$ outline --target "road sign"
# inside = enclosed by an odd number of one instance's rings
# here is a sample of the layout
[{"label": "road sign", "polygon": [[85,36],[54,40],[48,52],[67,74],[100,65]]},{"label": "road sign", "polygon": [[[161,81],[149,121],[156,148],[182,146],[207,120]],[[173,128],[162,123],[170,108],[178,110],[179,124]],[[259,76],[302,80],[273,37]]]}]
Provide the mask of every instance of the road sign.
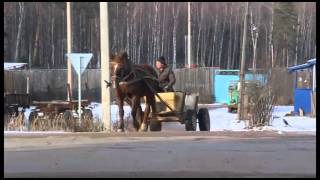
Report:
[{"label": "road sign", "polygon": [[79,126],[81,123],[81,75],[84,71],[91,59],[93,55],[92,53],[68,53],[67,55],[71,62],[71,63],[73,66],[78,75],[78,108],[79,122]]},{"label": "road sign", "polygon": [[66,55],[71,59],[71,63],[73,66],[76,72],[81,75],[83,73],[91,59],[93,55],[92,53],[70,53]]}]

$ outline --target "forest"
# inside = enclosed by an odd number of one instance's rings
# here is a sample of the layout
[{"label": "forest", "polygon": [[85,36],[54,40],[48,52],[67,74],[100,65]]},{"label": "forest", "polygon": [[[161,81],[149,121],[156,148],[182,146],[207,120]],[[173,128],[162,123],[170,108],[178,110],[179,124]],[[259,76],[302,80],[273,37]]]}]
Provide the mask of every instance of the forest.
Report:
[{"label": "forest", "polygon": [[[219,67],[223,69],[240,69],[241,45],[243,34],[247,33],[246,58],[246,68],[263,69],[277,67],[287,67],[303,63],[312,58],[316,58],[316,2],[249,2],[249,9],[247,19],[247,31],[243,33],[245,3],[239,2],[191,2],[192,63],[200,67]],[[128,52],[131,60],[136,64],[141,64],[145,63],[153,65],[157,57],[164,56],[170,65],[176,68],[183,68],[186,64],[186,45],[188,9],[186,2],[109,2],[109,41],[111,53],[116,53],[124,50]],[[23,62],[28,63],[30,68],[57,69],[66,68],[67,37],[66,2],[4,2],[4,62]],[[80,52],[89,51],[94,54],[88,68],[100,68],[100,15],[98,2],[72,2],[71,6],[72,32],[72,52]]]}]

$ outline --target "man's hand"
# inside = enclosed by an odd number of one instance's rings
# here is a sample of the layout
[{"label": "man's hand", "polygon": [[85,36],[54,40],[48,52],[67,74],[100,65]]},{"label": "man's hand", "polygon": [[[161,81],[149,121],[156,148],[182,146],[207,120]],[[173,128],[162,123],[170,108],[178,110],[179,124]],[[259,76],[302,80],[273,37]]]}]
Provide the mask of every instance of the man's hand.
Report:
[{"label": "man's hand", "polygon": [[169,87],[168,86],[168,85],[163,88],[167,93]]}]

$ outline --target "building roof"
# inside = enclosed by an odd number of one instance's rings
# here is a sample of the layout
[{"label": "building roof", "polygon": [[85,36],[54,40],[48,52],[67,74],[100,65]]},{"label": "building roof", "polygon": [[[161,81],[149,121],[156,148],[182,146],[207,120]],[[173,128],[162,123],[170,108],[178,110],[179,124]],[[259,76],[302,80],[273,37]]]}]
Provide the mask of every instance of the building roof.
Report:
[{"label": "building roof", "polygon": [[4,63],[4,70],[10,70],[22,68],[28,64],[26,63]]},{"label": "building roof", "polygon": [[299,65],[293,66],[288,68],[288,70],[290,73],[298,70],[309,68],[314,67],[312,66],[316,64],[316,59],[310,59],[312,60],[308,60],[307,63]]}]

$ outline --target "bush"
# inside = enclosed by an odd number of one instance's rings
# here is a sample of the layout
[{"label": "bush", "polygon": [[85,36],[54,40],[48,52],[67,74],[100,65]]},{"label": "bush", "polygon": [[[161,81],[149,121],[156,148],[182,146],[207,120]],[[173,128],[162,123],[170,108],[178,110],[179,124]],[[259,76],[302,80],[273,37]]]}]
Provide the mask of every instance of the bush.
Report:
[{"label": "bush", "polygon": [[253,106],[251,110],[250,126],[249,128],[262,126],[266,125],[270,125],[271,118],[274,105],[274,93],[268,88],[263,88],[262,90],[258,91],[257,92],[258,96],[255,98]]}]

